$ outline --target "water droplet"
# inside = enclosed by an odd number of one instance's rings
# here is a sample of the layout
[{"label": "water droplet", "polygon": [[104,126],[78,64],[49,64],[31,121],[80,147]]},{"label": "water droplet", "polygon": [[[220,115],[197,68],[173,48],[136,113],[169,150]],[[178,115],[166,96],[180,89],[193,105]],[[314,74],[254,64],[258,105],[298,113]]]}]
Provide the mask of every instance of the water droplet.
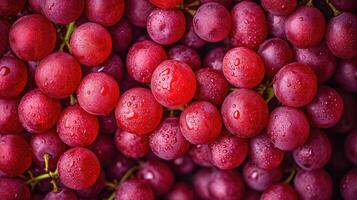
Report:
[{"label": "water droplet", "polygon": [[240,59],[238,58],[237,57],[234,64],[237,66],[240,64]]},{"label": "water droplet", "polygon": [[4,66],[3,65],[0,69],[0,75],[4,76],[10,73],[10,69],[8,67]]},{"label": "water droplet", "polygon": [[233,114],[233,116],[235,119],[239,119],[240,118],[240,114],[239,111],[235,111]]},{"label": "water droplet", "polygon": [[109,91],[109,89],[107,85],[104,85],[100,90],[100,94],[103,95],[107,95]]}]

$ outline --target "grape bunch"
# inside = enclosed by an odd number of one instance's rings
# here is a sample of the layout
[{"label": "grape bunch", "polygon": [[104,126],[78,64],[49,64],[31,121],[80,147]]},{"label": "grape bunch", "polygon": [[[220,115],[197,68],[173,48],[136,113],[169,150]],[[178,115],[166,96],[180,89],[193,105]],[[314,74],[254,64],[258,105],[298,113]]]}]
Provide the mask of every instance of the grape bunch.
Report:
[{"label": "grape bunch", "polygon": [[249,200],[328,200],[332,199],[357,200],[357,0],[0,0],[0,200]]}]

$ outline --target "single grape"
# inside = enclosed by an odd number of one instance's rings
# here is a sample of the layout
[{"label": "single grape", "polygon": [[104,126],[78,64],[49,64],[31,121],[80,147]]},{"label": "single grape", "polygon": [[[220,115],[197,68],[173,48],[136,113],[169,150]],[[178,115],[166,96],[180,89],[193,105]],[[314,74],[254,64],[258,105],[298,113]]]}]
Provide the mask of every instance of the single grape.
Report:
[{"label": "single grape", "polygon": [[331,19],[328,24],[326,32],[326,42],[329,48],[334,55],[340,58],[346,59],[355,57],[357,54],[357,41],[356,37],[357,33],[357,15],[349,12],[345,12]]},{"label": "single grape", "polygon": [[132,25],[128,22],[128,20],[124,18],[122,18],[119,22],[109,28],[109,31],[111,35],[112,39],[113,47],[113,51],[117,52],[118,53],[125,51],[131,44],[133,39],[133,29]]},{"label": "single grape", "polygon": [[322,170],[308,171],[300,170],[296,175],[294,179],[294,186],[299,195],[301,199],[306,200],[311,200],[316,199],[327,200],[331,199],[333,189],[332,180],[330,176],[326,171]]},{"label": "single grape", "polygon": [[179,174],[180,175],[185,175],[190,174],[195,171],[196,167],[197,167],[193,160],[192,159],[188,154],[185,154],[185,155],[175,159],[171,162],[171,165],[175,173]]},{"label": "single grape", "polygon": [[120,180],[125,173],[130,169],[135,166],[136,162],[135,161],[123,156],[122,154],[117,154],[115,158],[113,159],[111,163],[106,169],[107,174],[107,178],[110,180]]},{"label": "single grape", "polygon": [[134,44],[129,50],[126,59],[126,65],[128,74],[135,80],[142,83],[150,83],[153,72],[157,67],[160,63],[167,59],[166,53],[163,47],[149,40],[144,40]]},{"label": "single grape", "polygon": [[28,78],[28,73],[26,67],[26,65],[20,60],[14,57],[6,56],[0,57],[0,97],[9,98],[13,98],[19,95],[24,89],[26,85]]},{"label": "single grape", "polygon": [[272,38],[267,40],[259,46],[259,48],[258,52],[265,64],[265,70],[266,74],[273,77],[282,67],[292,62],[294,58],[293,52],[291,48],[288,43],[284,40],[279,38]]},{"label": "single grape", "polygon": [[121,129],[129,132],[135,134],[142,135],[147,134],[154,130],[159,124],[162,118],[163,113],[163,109],[161,105],[156,101],[149,89],[137,87],[129,90],[124,93],[119,100],[115,112],[115,116],[117,124]]},{"label": "single grape", "polygon": [[210,151],[209,147],[206,143],[205,145],[192,145],[189,151],[189,154],[194,163],[202,167],[210,167],[213,165],[211,164]]},{"label": "single grape", "polygon": [[262,169],[268,170],[272,170],[277,167],[280,166],[284,158],[285,152],[275,147],[273,143],[271,141],[267,134],[264,133],[250,139],[249,152],[249,157],[254,164],[258,167]]},{"label": "single grape", "polygon": [[69,200],[76,200],[78,199],[76,193],[68,189],[61,189],[60,191],[56,192],[52,191],[46,194],[46,195],[43,200],[58,200],[62,199]]},{"label": "single grape", "polygon": [[154,193],[152,189],[148,183],[142,180],[136,179],[130,179],[120,184],[117,188],[115,192],[115,200],[131,200],[136,199],[141,200],[154,200]]},{"label": "single grape", "polygon": [[148,1],[150,0],[138,0],[132,1],[128,0],[130,1],[126,1],[125,7],[126,15],[129,21],[134,25],[138,27],[142,27],[142,28],[146,27],[146,24],[148,17],[150,14],[155,8],[155,6]]},{"label": "single grape", "polygon": [[347,137],[346,138],[344,143],[344,147],[345,153],[347,157],[350,161],[356,165],[357,165],[357,130],[355,127],[355,129],[348,133]]},{"label": "single grape", "polygon": [[263,192],[262,196],[261,196],[260,200],[299,200],[298,195],[296,191],[290,185],[282,183],[278,183],[271,186]]},{"label": "single grape", "polygon": [[106,166],[110,165],[114,158],[117,153],[112,137],[107,135],[102,134],[97,137],[97,138],[88,148],[96,155],[102,166]]},{"label": "single grape", "polygon": [[86,0],[85,8],[85,12],[86,18],[90,21],[101,24],[101,25],[106,26],[111,26],[115,24],[120,20],[124,13],[124,0],[108,0],[104,1],[98,0]]},{"label": "single grape", "polygon": [[310,128],[309,122],[307,117],[304,112],[296,108],[286,107],[278,107],[270,114],[269,121],[267,127],[267,132],[273,144],[278,148],[285,151],[290,151],[302,145],[308,139]]},{"label": "single grape", "polygon": [[193,97],[195,93],[196,89],[196,80],[195,75],[191,68],[185,63],[180,61],[172,60],[166,60],[159,65],[154,71],[151,80],[151,91],[157,101],[162,105],[166,107],[174,109],[182,106],[188,103]]},{"label": "single grape", "polygon": [[79,104],[83,109],[89,113],[96,115],[104,115],[108,114],[113,110],[117,103],[119,98],[120,93],[118,84],[113,77],[102,72],[97,73],[91,73],[85,76],[82,80],[78,88],[77,93],[77,97]]},{"label": "single grape", "polygon": [[274,37],[283,38],[281,39],[286,39],[285,28],[285,23],[288,17],[289,16],[280,16],[269,14],[268,13],[267,20],[269,32],[270,35]]},{"label": "single grape", "polygon": [[17,176],[25,172],[30,166],[32,162],[32,155],[31,148],[24,138],[18,135],[6,135],[0,137],[0,170],[8,176],[12,177]]},{"label": "single grape", "polygon": [[7,134],[18,134],[22,132],[23,128],[19,120],[18,111],[19,100],[17,99],[4,99],[0,98],[0,134],[6,135]]},{"label": "single grape", "polygon": [[248,141],[233,135],[227,131],[223,130],[219,137],[213,142],[209,144],[210,155],[211,159],[211,163],[216,167],[224,170],[231,169],[235,168],[242,164],[246,157],[248,153]]},{"label": "single grape", "polygon": [[111,52],[112,48],[112,40],[110,35],[108,31],[102,26],[98,24],[90,22],[88,22],[81,25],[75,29],[71,37],[70,42],[70,46],[72,53],[77,60],[82,64],[89,66],[95,66],[100,64],[104,62],[109,56]]},{"label": "single grape", "polygon": [[0,6],[0,16],[16,16],[17,13],[21,11],[24,7],[26,3],[26,0],[2,0]]},{"label": "single grape", "polygon": [[150,147],[153,153],[160,158],[167,160],[172,160],[177,158],[185,154],[189,149],[190,144],[185,138],[182,134],[180,128],[180,123],[179,118],[170,117],[165,119],[150,135]]},{"label": "single grape", "polygon": [[183,0],[149,0],[151,3],[160,8],[165,9],[174,8],[178,6],[182,3]]},{"label": "single grape", "polygon": [[312,7],[305,6],[301,6],[290,15],[289,16],[285,23],[285,31],[288,41],[296,47],[301,48],[306,48],[314,46],[320,43],[324,36],[325,32],[325,28],[326,24],[325,19],[322,13],[319,9]]},{"label": "single grape", "polygon": [[357,198],[357,170],[355,169],[351,170],[343,177],[343,178],[340,184],[340,188],[341,194],[344,200],[353,200]]},{"label": "single grape", "polygon": [[61,106],[59,100],[54,99],[49,97],[44,94],[38,89],[34,89],[26,93],[22,98],[19,104],[18,111],[19,119],[23,127],[28,131],[32,133],[41,133],[51,129],[56,123],[60,114]]},{"label": "single grape", "polygon": [[252,137],[259,134],[263,130],[267,123],[268,119],[268,108],[266,103],[260,95],[254,91],[247,89],[237,89],[226,97],[222,105],[221,109],[221,113],[225,127],[233,134],[239,137],[248,138]]},{"label": "single grape", "polygon": [[71,189],[80,190],[88,188],[94,184],[98,178],[100,174],[100,164],[97,158],[94,153],[89,150],[82,147],[77,147],[70,149],[63,153],[58,162],[57,167],[59,178],[62,184]]},{"label": "single grape", "polygon": [[218,46],[207,52],[204,57],[203,64],[204,62],[203,66],[206,66],[210,68],[214,69],[218,71],[222,71],[223,65],[223,59],[228,49],[224,46]]},{"label": "single grape", "polygon": [[191,188],[186,183],[182,182],[177,182],[179,183],[176,183],[168,194],[166,195],[165,200],[193,200],[195,199],[195,195]]},{"label": "single grape", "polygon": [[43,59],[39,64],[36,69],[35,80],[36,78],[36,84],[42,92],[51,97],[60,99],[65,98],[69,96],[74,93],[78,86],[81,80],[82,72],[81,67],[74,57],[69,54],[61,52],[51,54]]},{"label": "single grape", "polygon": [[186,22],[185,17],[181,10],[177,9],[161,9],[157,8],[151,12],[147,19],[147,23],[146,27],[149,35],[152,40],[162,45],[169,45],[174,43],[181,39],[185,32]]},{"label": "single grape", "polygon": [[333,89],[327,86],[321,86],[318,90],[316,96],[312,102],[306,106],[305,110],[308,117],[312,126],[319,128],[328,128],[336,125],[341,118],[343,113],[344,108],[342,99],[340,95]]},{"label": "single grape", "polygon": [[28,0],[28,3],[32,10],[37,13],[41,13],[42,12],[41,3],[42,5],[42,0]]},{"label": "single grape", "polygon": [[243,199],[245,190],[245,187],[244,182],[242,176],[238,172],[230,170],[215,170],[212,174],[208,184],[208,189],[211,200],[212,199],[228,200]]},{"label": "single grape", "polygon": [[325,82],[326,81],[331,78],[335,70],[336,66],[336,59],[329,49],[328,48],[325,42],[323,42],[311,48],[295,48],[295,58],[297,62],[304,63],[310,66],[311,68],[315,73],[317,77],[319,83]]},{"label": "single grape", "polygon": [[117,55],[113,53],[111,53],[111,54],[107,60],[103,63],[99,65],[92,67],[88,68],[87,66],[85,69],[87,73],[99,72],[103,72],[107,74],[112,76],[117,82],[121,82],[122,78],[123,79],[125,68],[124,64],[121,58]]},{"label": "single grape", "polygon": [[272,185],[277,183],[282,180],[283,174],[281,168],[275,168],[271,170],[267,170],[259,168],[259,167],[249,160],[244,166],[243,169],[242,173],[246,184],[253,190],[262,192]]},{"label": "single grape", "polygon": [[274,77],[273,83],[273,87],[274,93],[278,100],[284,105],[294,107],[301,107],[306,105],[312,101],[316,94],[318,85],[317,84],[317,78],[314,72],[308,65],[299,63],[291,63],[286,65],[281,69],[278,72]]},{"label": "single grape", "polygon": [[332,148],[329,140],[325,133],[317,129],[312,129],[310,133],[309,139],[304,144],[293,151],[293,154],[295,162],[296,163],[303,169],[308,171],[313,170],[319,169],[325,166],[329,160],[331,156]]},{"label": "single grape", "polygon": [[184,62],[190,66],[193,70],[197,70],[197,69],[201,68],[201,59],[197,51],[196,50],[191,48],[184,45],[176,45],[172,47],[171,47],[168,52],[168,58],[174,60],[176,60]]},{"label": "single grape", "polygon": [[189,47],[194,48],[199,48],[206,44],[206,43],[207,42],[202,39],[195,33],[192,21],[193,21],[193,17],[190,15],[186,15],[186,31],[182,38],[182,42]]},{"label": "single grape", "polygon": [[180,128],[184,137],[192,144],[205,144],[209,143],[213,141],[217,138],[221,131],[222,127],[222,120],[218,109],[212,104],[208,102],[204,101],[198,101],[191,104],[182,111],[180,118]]},{"label": "single grape", "polygon": [[334,77],[334,81],[344,90],[351,92],[357,92],[357,81],[356,77],[357,71],[357,58],[351,58],[353,59],[341,60],[337,67],[336,73],[335,73]]},{"label": "single grape", "polygon": [[85,0],[68,0],[64,1],[58,0],[43,0],[41,3],[41,10],[42,12],[48,19],[57,24],[68,24],[78,19],[81,15],[84,9],[85,4]]},{"label": "single grape", "polygon": [[20,59],[28,61],[31,60],[40,60],[49,54],[54,49],[56,42],[56,30],[53,24],[47,19],[41,15],[37,14],[33,14],[31,15],[27,15],[18,19],[12,26],[10,30],[9,36],[9,40],[10,46],[12,50]]},{"label": "single grape", "polygon": [[38,166],[45,167],[45,161],[44,157],[45,155],[49,156],[48,161],[48,165],[49,169],[55,169],[56,167],[57,162],[60,156],[65,152],[66,146],[61,140],[58,136],[55,130],[51,130],[44,133],[32,136],[30,143],[33,155],[34,160]]},{"label": "single grape", "polygon": [[69,146],[74,147],[87,146],[93,143],[98,135],[99,129],[99,124],[96,116],[89,114],[78,105],[74,105],[68,107],[62,111],[57,123],[57,131],[59,136],[63,142]]},{"label": "single grape", "polygon": [[99,193],[104,189],[106,181],[106,179],[105,175],[103,171],[101,171],[100,175],[95,183],[90,187],[86,189],[76,191],[77,195],[85,199],[87,198],[91,199],[92,198],[98,197]]},{"label": "single grape", "polygon": [[22,181],[22,180],[10,178],[0,178],[0,195],[2,199],[7,200],[30,200],[30,198],[31,194],[29,189],[25,182]]},{"label": "single grape", "polygon": [[9,22],[4,19],[0,19],[0,35],[4,36],[0,38],[0,56],[1,56],[9,50],[9,34],[10,28],[11,26]]},{"label": "single grape", "polygon": [[150,150],[149,141],[149,140],[148,136],[144,135],[140,135],[134,134],[118,129],[115,134],[114,140],[117,150],[118,150],[125,156],[129,158],[139,158],[144,156],[148,154]]},{"label": "single grape", "polygon": [[231,42],[233,46],[244,47],[255,50],[266,38],[268,34],[268,29],[267,22],[264,11],[260,6],[255,3],[247,1],[242,1],[234,6],[231,12],[232,22],[233,26],[229,37]]},{"label": "single grape", "polygon": [[202,199],[206,200],[211,198],[208,187],[209,184],[212,176],[212,172],[210,169],[202,168],[197,172],[196,172],[193,178],[193,185],[196,195]]},{"label": "single grape", "polygon": [[262,0],[261,3],[264,9],[271,14],[280,16],[283,15],[288,15],[294,11],[297,5],[297,1],[295,0]]},{"label": "single grape", "polygon": [[171,169],[164,163],[160,161],[158,161],[150,160],[143,164],[140,168],[138,172],[138,177],[142,179],[147,181],[150,184],[156,195],[160,195],[165,194],[170,190],[174,183],[174,175]]},{"label": "single grape", "polygon": [[230,32],[232,28],[232,20],[229,11],[222,5],[218,3],[212,2],[208,2],[210,3],[205,3],[200,6],[196,12],[193,19],[193,25],[195,33],[200,37],[206,41],[211,42],[217,42],[222,40],[227,37]]},{"label": "single grape", "polygon": [[264,62],[258,54],[251,50],[247,48],[243,47],[237,47],[232,49],[227,52],[223,59],[223,71],[224,75],[228,81],[228,82],[237,87],[244,88],[253,88],[259,84],[263,80],[265,72]]},{"label": "single grape", "polygon": [[196,72],[197,87],[195,96],[194,98],[198,100],[207,101],[214,104],[219,105],[217,104],[222,104],[224,100],[228,93],[229,88],[229,84],[221,72],[218,71],[211,68],[202,68]]}]

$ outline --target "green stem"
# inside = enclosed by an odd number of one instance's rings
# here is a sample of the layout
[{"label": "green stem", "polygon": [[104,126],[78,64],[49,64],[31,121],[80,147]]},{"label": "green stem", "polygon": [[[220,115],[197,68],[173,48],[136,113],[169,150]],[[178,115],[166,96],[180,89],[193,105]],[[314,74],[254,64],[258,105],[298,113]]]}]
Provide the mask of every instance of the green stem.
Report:
[{"label": "green stem", "polygon": [[272,87],[270,87],[266,89],[267,95],[268,95],[265,101],[267,102],[265,103],[268,103],[273,99],[275,95]]},{"label": "green stem", "polygon": [[341,11],[336,8],[330,1],[331,0],[326,0],[326,2],[332,11],[335,17],[336,16],[342,13],[341,12]]},{"label": "green stem", "polygon": [[170,109],[169,114],[170,117],[174,117],[174,114],[175,110],[174,109]]},{"label": "green stem", "polygon": [[65,46],[67,47],[70,52],[71,52],[70,46],[69,43],[70,37],[73,32],[75,28],[75,22],[71,22],[71,23],[67,25],[67,29],[64,40],[63,41],[61,45],[60,46],[59,51],[63,51]]},{"label": "green stem", "polygon": [[42,174],[38,176],[33,178],[33,179],[28,180],[26,183],[29,184],[36,182],[38,182],[42,180],[52,178],[49,173],[44,173],[46,174]]},{"label": "green stem", "polygon": [[45,172],[48,172],[49,170],[49,159],[52,157],[48,154],[45,154],[44,153],[43,158],[45,162],[45,169],[44,167]]},{"label": "green stem", "polygon": [[70,96],[70,105],[75,105],[77,102],[77,100],[73,94],[71,95]]},{"label": "green stem", "polygon": [[127,171],[126,172],[122,177],[119,182],[120,183],[121,183],[127,180],[139,167],[140,166],[135,166],[131,168]]},{"label": "green stem", "polygon": [[297,172],[297,167],[294,165],[292,168],[292,169],[289,175],[284,182],[285,183],[289,184],[290,182],[291,184],[291,180],[292,181],[294,177]]},{"label": "green stem", "polygon": [[308,3],[307,1],[306,6],[313,7],[313,0],[308,0]]},{"label": "green stem", "polygon": [[111,196],[106,199],[108,200],[114,200],[115,196],[115,192],[114,192],[110,195]]},{"label": "green stem", "polygon": [[53,187],[53,191],[55,192],[59,192],[59,189],[55,179],[53,179],[49,182],[51,183]]},{"label": "green stem", "polygon": [[117,187],[117,183],[113,182],[105,182],[105,186],[109,188],[109,189],[113,189],[113,190]]}]

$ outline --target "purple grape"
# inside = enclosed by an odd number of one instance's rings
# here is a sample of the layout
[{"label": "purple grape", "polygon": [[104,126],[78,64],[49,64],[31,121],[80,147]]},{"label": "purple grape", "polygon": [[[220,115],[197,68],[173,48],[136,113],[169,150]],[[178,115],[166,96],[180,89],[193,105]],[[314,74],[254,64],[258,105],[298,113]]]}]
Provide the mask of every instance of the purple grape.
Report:
[{"label": "purple grape", "polygon": [[260,199],[261,200],[299,200],[298,195],[296,191],[290,185],[282,183],[278,183],[269,187],[269,188],[264,191]]},{"label": "purple grape", "polygon": [[194,200],[195,198],[194,194],[192,190],[186,183],[182,182],[177,182],[179,183],[176,183],[168,194],[166,195],[165,200]]},{"label": "purple grape", "polygon": [[344,90],[351,92],[357,92],[357,58],[351,58],[353,59],[341,60],[337,67],[336,73],[335,73],[334,77],[334,81]]},{"label": "purple grape", "polygon": [[197,70],[197,69],[201,68],[201,59],[197,51],[191,48],[184,45],[178,45],[171,47],[168,52],[168,58],[171,59],[180,61],[184,62],[190,66],[193,70]]},{"label": "purple grape", "polygon": [[113,44],[113,50],[118,53],[122,52],[128,48],[131,44],[133,39],[133,32],[131,24],[124,18],[122,18],[118,23],[114,25],[109,28],[109,31],[111,35]]},{"label": "purple grape", "polygon": [[115,196],[115,200],[130,200],[137,199],[154,200],[154,193],[150,185],[143,180],[136,179],[132,179],[122,183],[117,187]]},{"label": "purple grape", "polygon": [[355,127],[355,129],[348,133],[348,134],[345,140],[344,147],[345,153],[347,157],[350,161],[356,165],[357,165],[357,130]]},{"label": "purple grape", "polygon": [[155,8],[155,6],[151,4],[148,0],[136,0],[134,1],[130,0],[126,0],[125,8],[126,10],[126,15],[131,23],[136,26],[139,27],[146,27],[146,23],[147,19],[150,14]]},{"label": "purple grape", "polygon": [[284,39],[286,38],[285,29],[285,23],[288,17],[289,16],[279,16],[268,14],[267,21],[269,29],[269,33],[271,36],[278,37]]},{"label": "purple grape", "polygon": [[215,170],[212,174],[208,183],[208,188],[209,194],[211,199],[228,200],[242,199],[244,195],[245,187],[244,182],[242,176],[238,172],[229,170]]},{"label": "purple grape", "polygon": [[340,184],[340,188],[341,194],[344,199],[345,200],[353,200],[357,199],[357,170],[355,169],[351,170],[343,177],[343,178]]},{"label": "purple grape", "polygon": [[208,67],[214,69],[218,71],[222,71],[223,63],[223,59],[227,51],[227,47],[221,46],[214,48],[206,53],[204,59],[203,64],[204,62],[204,67]]},{"label": "purple grape", "polygon": [[206,41],[202,39],[195,33],[192,21],[193,19],[194,18],[190,15],[186,15],[186,31],[183,37],[182,38],[182,42],[189,47],[194,48],[199,48],[206,44]]}]

